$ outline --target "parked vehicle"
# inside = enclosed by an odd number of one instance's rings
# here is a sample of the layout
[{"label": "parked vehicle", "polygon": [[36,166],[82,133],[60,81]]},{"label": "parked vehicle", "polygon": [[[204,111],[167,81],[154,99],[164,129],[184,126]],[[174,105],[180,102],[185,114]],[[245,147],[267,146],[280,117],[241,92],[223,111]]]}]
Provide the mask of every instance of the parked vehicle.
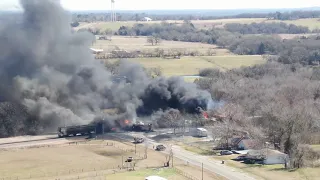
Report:
[{"label": "parked vehicle", "polygon": [[134,139],[134,143],[138,144],[139,143],[143,143],[144,142],[144,138],[139,138],[135,137]]},{"label": "parked vehicle", "polygon": [[133,161],[133,157],[128,157],[126,161],[124,162],[132,162]]},{"label": "parked vehicle", "polygon": [[156,148],[157,151],[163,151],[167,148],[163,145],[157,145]]},{"label": "parked vehicle", "polygon": [[239,161],[243,161],[247,159],[248,158],[244,155],[240,155],[242,156],[239,156],[236,158],[232,160]]},{"label": "parked vehicle", "polygon": [[222,151],[220,151],[220,155],[230,155],[234,153],[232,151],[224,150]]}]

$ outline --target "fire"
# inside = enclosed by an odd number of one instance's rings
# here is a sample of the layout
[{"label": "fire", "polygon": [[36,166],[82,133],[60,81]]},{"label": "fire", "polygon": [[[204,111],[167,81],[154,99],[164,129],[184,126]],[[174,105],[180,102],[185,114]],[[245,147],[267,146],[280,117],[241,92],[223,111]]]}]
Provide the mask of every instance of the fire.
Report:
[{"label": "fire", "polygon": [[125,124],[129,124],[131,122],[129,120],[125,120]]},{"label": "fire", "polygon": [[203,112],[203,115],[205,119],[208,119],[209,117],[207,112]]}]

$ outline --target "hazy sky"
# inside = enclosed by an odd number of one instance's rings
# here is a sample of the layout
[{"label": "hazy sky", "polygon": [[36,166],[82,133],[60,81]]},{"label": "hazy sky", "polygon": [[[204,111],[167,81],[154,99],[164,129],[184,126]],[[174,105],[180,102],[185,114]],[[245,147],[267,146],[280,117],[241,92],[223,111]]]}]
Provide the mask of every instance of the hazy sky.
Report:
[{"label": "hazy sky", "polygon": [[[127,10],[134,10],[157,9],[229,9],[258,8],[262,9],[271,8],[294,8],[305,7],[320,6],[320,0],[116,0],[116,9]],[[66,9],[71,10],[106,10],[110,9],[110,4],[111,0],[60,0],[62,4]],[[19,0],[0,0],[0,10],[8,10],[15,9],[18,5]]]}]

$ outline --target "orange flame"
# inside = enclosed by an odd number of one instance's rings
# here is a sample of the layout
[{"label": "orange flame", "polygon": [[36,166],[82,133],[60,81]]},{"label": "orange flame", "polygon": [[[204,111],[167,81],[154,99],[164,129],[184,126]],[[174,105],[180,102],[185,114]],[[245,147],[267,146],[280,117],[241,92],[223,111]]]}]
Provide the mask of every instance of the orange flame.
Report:
[{"label": "orange flame", "polygon": [[131,122],[129,120],[125,120],[125,124],[129,124]]},{"label": "orange flame", "polygon": [[210,118],[209,117],[207,112],[203,112],[203,117],[206,119]]}]

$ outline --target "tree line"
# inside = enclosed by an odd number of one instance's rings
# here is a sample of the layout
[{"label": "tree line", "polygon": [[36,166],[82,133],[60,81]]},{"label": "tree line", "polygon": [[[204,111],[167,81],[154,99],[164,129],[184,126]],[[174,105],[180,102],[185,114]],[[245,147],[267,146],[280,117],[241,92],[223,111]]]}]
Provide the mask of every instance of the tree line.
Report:
[{"label": "tree line", "polygon": [[229,23],[224,26],[227,31],[233,32],[237,32],[241,34],[298,34],[309,33],[311,32],[308,27],[303,26],[299,26],[292,24],[287,24],[282,22],[278,23],[275,22],[271,23],[267,23],[264,22],[260,23],[243,24],[239,23]]},{"label": "tree line", "polygon": [[[304,36],[286,40],[281,38],[277,35],[259,34],[240,34],[237,29],[232,32],[222,29],[218,29],[200,30],[194,27],[193,23],[174,24],[165,22],[160,24],[136,24],[132,27],[125,26],[121,26],[116,33],[117,35],[128,36],[152,36],[159,37],[166,40],[190,42],[198,42],[210,44],[216,44],[222,48],[226,48],[235,54],[244,55],[264,55],[262,54],[276,55],[280,56],[279,61],[287,64],[290,63],[296,63],[298,62],[303,64],[310,65],[316,61],[320,61],[319,55],[320,53],[320,36],[316,35],[308,37]],[[281,26],[286,27],[289,29],[296,26],[292,25],[283,26],[281,23],[277,23]],[[268,28],[272,30],[275,24],[272,23]],[[262,27],[267,23],[261,23]],[[267,31],[268,27],[264,30]]]},{"label": "tree line", "polygon": [[289,155],[292,167],[297,168],[305,166],[313,166],[314,161],[320,158],[320,154],[315,153],[307,144],[316,144],[320,143],[320,122],[319,118],[320,112],[320,70],[316,68],[304,67],[298,64],[292,64],[288,65],[272,61],[263,65],[259,65],[226,71],[221,71],[217,69],[206,69],[201,71],[200,74],[207,77],[201,79],[195,82],[203,89],[208,90],[217,101],[223,101],[227,103],[221,108],[212,111],[226,115],[225,121],[217,124],[218,129],[214,129],[218,132],[222,131],[222,137],[229,136],[224,138],[231,138],[232,132],[226,133],[225,131],[237,131],[247,132],[250,137],[257,140],[262,144],[268,142],[277,147]]}]

